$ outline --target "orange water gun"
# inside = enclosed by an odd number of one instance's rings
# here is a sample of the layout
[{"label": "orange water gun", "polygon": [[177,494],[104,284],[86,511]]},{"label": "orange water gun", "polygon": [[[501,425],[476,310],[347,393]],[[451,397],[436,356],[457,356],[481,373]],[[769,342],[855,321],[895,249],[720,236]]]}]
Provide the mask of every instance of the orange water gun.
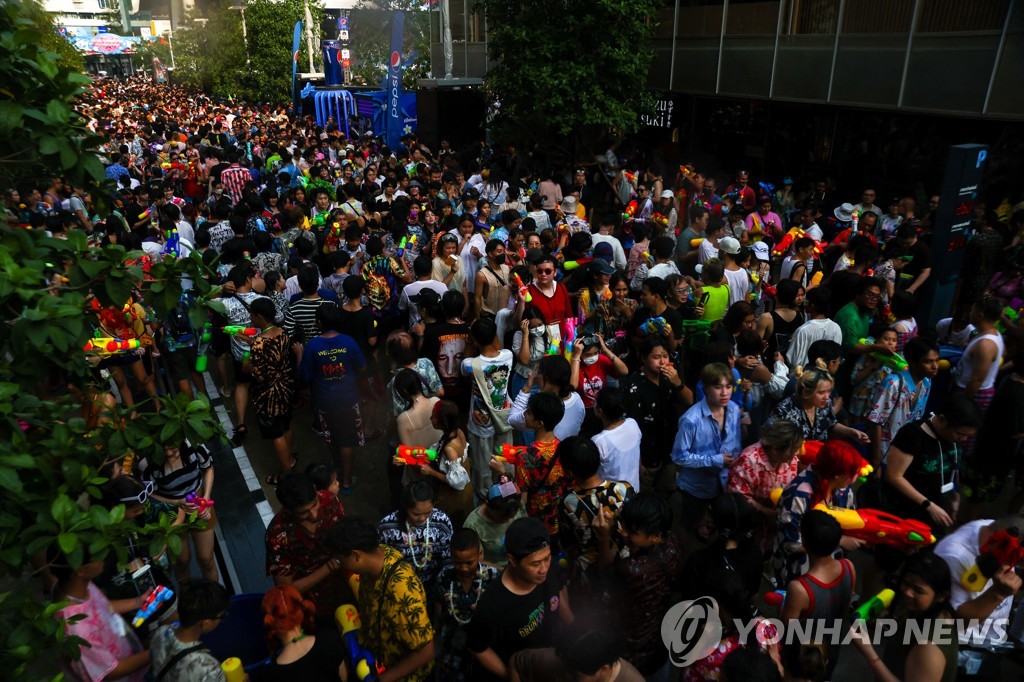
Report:
[{"label": "orange water gun", "polygon": [[819,502],[814,508],[830,515],[839,522],[844,534],[864,541],[870,544],[881,544],[903,548],[923,547],[934,543],[936,539],[928,525],[914,519],[904,519],[878,510],[833,508]]},{"label": "orange water gun", "polygon": [[786,254],[795,240],[799,239],[805,236],[805,231],[799,227],[792,227],[772,250],[772,253],[777,256],[782,256]]},{"label": "orange water gun", "polygon": [[98,337],[89,340],[85,345],[83,351],[104,355],[111,355],[128,353],[140,348],[140,341],[136,339],[126,340],[115,339],[106,337]]},{"label": "orange water gun", "polygon": [[399,445],[396,449],[396,459],[405,465],[412,465],[417,466],[427,464],[436,460],[437,456],[437,451],[433,449],[422,447],[416,447],[404,445]]},{"label": "orange water gun", "polygon": [[637,173],[627,171],[623,171],[623,175],[629,183],[635,186],[637,182]]},{"label": "orange water gun", "polygon": [[651,221],[659,225],[663,226],[667,226],[669,221],[667,217],[662,214],[658,213],[653,213],[650,218]]},{"label": "orange water gun", "polygon": [[518,464],[523,454],[526,452],[527,446],[518,446],[506,443],[501,446],[498,454],[495,455],[495,459],[502,462],[514,465]]},{"label": "orange water gun", "polygon": [[519,292],[519,297],[526,303],[532,302],[532,296],[529,292],[528,285],[524,284],[519,274],[514,272],[514,279]]},{"label": "orange water gun", "polygon": [[991,535],[982,547],[975,563],[965,571],[961,578],[961,584],[967,589],[973,592],[980,592],[990,579],[1002,570],[1002,566],[1007,566],[1011,569],[1024,558],[1024,543],[1017,528],[1010,526]]},{"label": "orange water gun", "polygon": [[631,200],[627,205],[622,215],[624,221],[633,219],[635,214],[638,209],[638,202],[635,200]]}]

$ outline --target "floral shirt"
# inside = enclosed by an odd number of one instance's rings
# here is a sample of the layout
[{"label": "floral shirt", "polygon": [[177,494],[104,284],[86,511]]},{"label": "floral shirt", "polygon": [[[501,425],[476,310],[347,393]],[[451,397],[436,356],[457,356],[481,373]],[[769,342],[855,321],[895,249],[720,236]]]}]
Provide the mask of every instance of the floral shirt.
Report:
[{"label": "floral shirt", "polygon": [[465,591],[451,564],[446,565],[442,570],[434,587],[434,602],[440,604],[442,609],[441,628],[437,659],[438,679],[457,681],[479,679],[480,671],[475,659],[466,647],[467,635],[466,628],[481,596],[491,582],[500,577],[500,569],[480,562],[476,578],[469,591]]},{"label": "floral shirt", "polygon": [[[727,657],[734,651],[743,647],[737,635],[728,635],[723,638],[718,647],[705,657],[697,661],[685,670],[682,678],[683,682],[699,682],[716,681],[721,679],[721,667]],[[765,628],[775,630],[775,626],[765,619],[758,618],[757,631]],[[775,637],[770,638],[757,638],[758,648],[762,651],[768,651],[768,646],[765,642],[774,641]]]},{"label": "floral shirt", "polygon": [[[318,491],[319,505],[316,530],[312,535],[300,524],[294,522],[286,510],[278,511],[266,531],[266,573],[272,577],[280,576],[295,579],[304,578],[323,565],[332,555],[323,542],[331,527],[345,515],[341,502],[328,491]],[[332,601],[328,595],[336,594],[337,584],[344,584],[342,573],[338,573],[305,592],[305,597],[317,604],[319,612],[331,614],[339,602]]]},{"label": "floral shirt", "polygon": [[450,545],[454,530],[450,518],[438,508],[434,508],[428,520],[422,526],[409,526],[404,518],[406,514],[396,511],[386,516],[379,522],[378,529],[379,541],[401,553],[402,557],[412,565],[417,575],[427,589],[432,588],[441,569],[450,560]]},{"label": "floral shirt", "polygon": [[915,384],[909,370],[889,373],[879,384],[866,416],[869,421],[882,427],[881,446],[880,452],[884,458],[895,435],[905,424],[921,419],[925,416],[931,387],[931,378],[924,377],[919,386]]},{"label": "floral shirt", "polygon": [[624,657],[645,675],[652,675],[665,665],[669,655],[660,637],[660,627],[665,614],[674,602],[673,595],[682,564],[682,553],[674,534],[668,534],[663,542],[633,554],[627,549],[622,550],[616,566],[625,591],[625,598],[621,601],[622,607],[619,613],[626,650]]},{"label": "floral shirt", "polygon": [[[865,417],[870,409],[871,403],[881,383],[892,370],[887,365],[883,365],[874,372],[853,387],[849,409],[850,413],[857,417]],[[854,365],[853,374],[855,376],[863,370],[869,356],[862,354]]]},{"label": "floral shirt", "polygon": [[520,490],[527,493],[526,511],[528,516],[539,518],[543,522],[552,536],[557,535],[559,530],[558,514],[559,502],[564,496],[568,487],[568,480],[560,462],[554,456],[559,441],[555,439],[547,442],[535,442],[528,448],[515,467],[515,478]]},{"label": "floral shirt", "polygon": [[[775,541],[772,563],[779,584],[787,584],[809,570],[809,557],[802,549],[800,530],[803,515],[808,511],[818,479],[813,466],[799,474],[784,490],[777,506],[778,530]],[[831,507],[852,509],[856,507],[852,487],[847,487],[833,491],[829,503]]]},{"label": "floral shirt", "polygon": [[[79,637],[89,642],[91,646],[81,648],[80,660],[69,662],[71,670],[84,682],[98,682],[106,678],[116,667],[119,660],[142,650],[134,634],[120,615],[113,613],[110,603],[98,587],[90,582],[88,586],[89,598],[81,603],[72,602],[58,613],[59,618],[68,619],[67,635]],[[128,682],[142,682],[146,677],[148,666],[122,679]],[[73,616],[85,616],[80,619],[70,622]]]},{"label": "floral shirt", "polygon": [[[584,573],[597,563],[598,557],[597,539],[592,528],[592,524],[600,508],[610,510],[616,516],[624,503],[635,495],[635,489],[626,481],[603,481],[598,487],[587,489],[571,489],[562,501],[560,527],[562,534],[569,537],[569,541],[563,542],[563,546],[576,548],[577,553],[574,573]],[[612,532],[613,553],[621,549],[615,545],[621,544],[620,535]]]},{"label": "floral shirt", "polygon": [[804,440],[810,440],[825,441],[829,439],[829,432],[837,423],[831,397],[824,408],[816,409],[814,423],[810,422],[803,408],[792,395],[779,403],[768,418],[765,425],[781,420],[790,421],[802,428]]},{"label": "floral shirt", "polygon": [[729,469],[728,481],[726,489],[729,492],[736,492],[764,506],[772,507],[771,492],[776,488],[785,488],[798,474],[798,460],[795,456],[788,462],[775,466],[770,461],[759,442],[745,448]]},{"label": "floral shirt", "polygon": [[[384,547],[385,552],[382,571],[376,581],[370,584],[365,580],[361,586],[359,598],[362,624],[359,637],[360,644],[369,649],[386,668],[391,667],[410,654],[428,645],[435,638],[424,587],[411,565],[402,559],[402,554],[390,547]],[[423,682],[431,677],[434,665],[431,661],[402,679],[413,682]]]}]

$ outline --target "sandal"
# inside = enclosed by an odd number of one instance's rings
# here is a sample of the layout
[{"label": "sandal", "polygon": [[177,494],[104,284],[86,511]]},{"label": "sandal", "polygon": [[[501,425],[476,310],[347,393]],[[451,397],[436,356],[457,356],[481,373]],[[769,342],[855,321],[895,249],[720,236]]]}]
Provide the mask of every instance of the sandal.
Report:
[{"label": "sandal", "polygon": [[347,486],[341,486],[339,493],[340,495],[345,496],[351,494],[354,488],[358,481],[357,477],[353,476],[351,484]]},{"label": "sandal", "polygon": [[292,453],[292,458],[293,460],[290,467],[287,472],[280,472],[267,475],[264,479],[267,485],[276,487],[280,481],[281,476],[294,470],[297,467],[298,453]]},{"label": "sandal", "polygon": [[244,440],[248,432],[247,426],[243,423],[235,428],[231,441],[234,447],[239,447]]}]

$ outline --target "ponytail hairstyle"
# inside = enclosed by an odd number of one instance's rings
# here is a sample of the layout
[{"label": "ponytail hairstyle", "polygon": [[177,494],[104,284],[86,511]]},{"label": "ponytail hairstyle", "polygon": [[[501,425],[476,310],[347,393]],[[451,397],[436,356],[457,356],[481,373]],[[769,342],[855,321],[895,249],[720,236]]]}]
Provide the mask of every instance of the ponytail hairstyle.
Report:
[{"label": "ponytail hairstyle", "polygon": [[450,400],[440,400],[434,405],[432,415],[437,421],[443,434],[437,447],[438,456],[442,457],[447,444],[454,439],[459,429],[459,409],[457,404]]},{"label": "ponytail hairstyle", "polygon": [[845,441],[837,440],[828,440],[821,449],[813,469],[817,479],[814,485],[813,495],[808,505],[809,508],[819,503],[830,503],[829,497],[831,490],[831,483],[836,480],[860,475],[862,471],[868,464],[855,448]]},{"label": "ponytail hairstyle", "polygon": [[307,631],[315,630],[314,618],[315,614],[315,605],[310,601],[305,599],[293,586],[285,585],[272,588],[264,595],[261,605],[264,616],[264,625],[267,631],[267,641],[271,651],[277,651],[286,633],[298,626]]}]

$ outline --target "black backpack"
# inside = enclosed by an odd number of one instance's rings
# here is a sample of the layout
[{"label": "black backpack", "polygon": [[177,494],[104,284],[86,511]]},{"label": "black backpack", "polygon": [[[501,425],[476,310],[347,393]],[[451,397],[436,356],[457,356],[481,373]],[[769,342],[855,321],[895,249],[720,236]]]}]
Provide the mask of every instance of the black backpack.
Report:
[{"label": "black backpack", "polygon": [[195,340],[195,333],[190,320],[189,313],[191,306],[191,297],[186,293],[180,297],[174,309],[168,316],[164,324],[168,339],[173,340],[178,346],[189,344]]}]

